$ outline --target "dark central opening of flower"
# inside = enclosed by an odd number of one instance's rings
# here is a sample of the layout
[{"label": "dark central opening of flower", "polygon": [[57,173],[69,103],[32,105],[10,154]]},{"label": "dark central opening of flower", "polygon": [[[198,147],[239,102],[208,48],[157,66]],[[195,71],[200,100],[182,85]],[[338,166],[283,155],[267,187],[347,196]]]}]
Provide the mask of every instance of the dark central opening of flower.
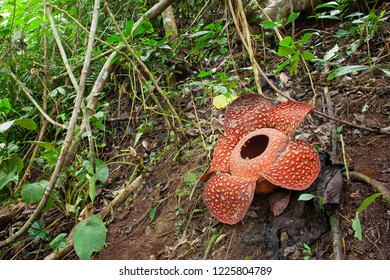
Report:
[{"label": "dark central opening of flower", "polygon": [[264,135],[256,135],[245,142],[241,149],[241,157],[244,159],[252,159],[259,156],[260,155],[265,151],[268,145],[269,141],[269,140],[268,136]]}]

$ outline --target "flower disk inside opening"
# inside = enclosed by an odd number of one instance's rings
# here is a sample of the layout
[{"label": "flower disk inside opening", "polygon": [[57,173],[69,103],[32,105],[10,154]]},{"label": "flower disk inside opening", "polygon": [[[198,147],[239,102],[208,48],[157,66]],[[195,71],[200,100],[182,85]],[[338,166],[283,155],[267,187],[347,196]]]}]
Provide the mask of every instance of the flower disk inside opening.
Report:
[{"label": "flower disk inside opening", "polygon": [[243,159],[252,159],[261,155],[266,149],[268,145],[269,141],[269,140],[268,136],[264,135],[257,135],[253,137],[249,139],[248,139],[242,147],[240,154]]}]

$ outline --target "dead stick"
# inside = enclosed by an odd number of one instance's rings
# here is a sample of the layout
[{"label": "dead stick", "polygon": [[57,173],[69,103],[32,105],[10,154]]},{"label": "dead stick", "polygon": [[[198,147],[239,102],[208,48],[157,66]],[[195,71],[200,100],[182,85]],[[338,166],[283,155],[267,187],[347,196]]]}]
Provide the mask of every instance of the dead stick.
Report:
[{"label": "dead stick", "polygon": [[341,236],[341,232],[340,225],[338,217],[336,213],[334,213],[329,217],[331,229],[333,250],[333,259],[336,260],[342,260],[343,258],[343,249]]}]

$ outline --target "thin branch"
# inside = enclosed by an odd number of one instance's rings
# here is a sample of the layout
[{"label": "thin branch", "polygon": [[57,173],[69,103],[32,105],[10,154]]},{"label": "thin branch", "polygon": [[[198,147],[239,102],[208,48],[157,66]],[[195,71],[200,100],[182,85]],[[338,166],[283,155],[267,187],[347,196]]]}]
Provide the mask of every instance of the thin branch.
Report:
[{"label": "thin branch", "polygon": [[152,20],[156,18],[168,7],[175,1],[173,0],[161,0],[152,7],[138,20],[135,23],[132,30],[131,35],[132,37],[134,32],[141,23],[146,20]]},{"label": "thin branch", "polygon": [[[138,56],[130,45],[127,40],[115,19],[113,14],[110,9],[107,1],[104,0],[104,4],[107,11],[117,31],[120,35],[122,39],[125,44],[126,48],[137,62],[142,68],[148,76],[152,82],[160,96],[164,101],[168,107],[168,109],[173,116],[177,123],[179,132],[184,139],[185,137],[184,128],[180,119],[175,109],[172,105],[167,96],[158,84],[158,83],[148,68],[142,60]],[[163,2],[170,2],[168,1],[160,1]]]},{"label": "thin branch", "polygon": [[10,75],[19,86],[26,95],[38,110],[47,121],[56,126],[66,129],[66,126],[55,121],[48,115],[47,114],[35,100],[32,95],[31,91],[24,85],[22,81],[20,81],[7,64],[2,61],[1,62],[6,69],[8,74]]}]

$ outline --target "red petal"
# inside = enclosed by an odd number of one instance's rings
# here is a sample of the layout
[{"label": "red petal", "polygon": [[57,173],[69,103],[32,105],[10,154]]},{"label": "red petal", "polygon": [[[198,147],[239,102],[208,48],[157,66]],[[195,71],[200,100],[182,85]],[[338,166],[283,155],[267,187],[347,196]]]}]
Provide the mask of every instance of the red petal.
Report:
[{"label": "red petal", "polygon": [[203,196],[204,202],[212,214],[214,216],[220,221],[227,224],[235,224],[243,219],[253,199],[255,186],[256,186],[256,180],[243,178],[232,176],[226,173],[220,173],[211,178],[206,185]]},{"label": "red petal", "polygon": [[232,102],[227,109],[225,113],[224,128],[226,135],[235,135],[240,138],[250,132],[260,128],[266,127],[266,120],[268,111],[271,109],[271,103],[266,99],[257,94],[244,94],[239,97]]},{"label": "red petal", "polygon": [[230,159],[230,171],[232,175],[246,178],[259,179],[262,171],[268,170],[281,153],[283,153],[287,146],[289,138],[282,133],[274,129],[263,128],[251,132],[240,140],[232,152]]},{"label": "red petal", "polygon": [[236,137],[232,135],[228,135],[230,136],[225,136],[219,137],[215,145],[214,149],[213,156],[210,166],[210,170],[201,177],[201,181],[206,181],[210,178],[213,173],[217,171],[224,172],[229,172],[229,162],[231,153],[238,141]]},{"label": "red petal", "polygon": [[306,103],[302,103],[293,101],[289,101],[278,105],[272,108],[269,112],[267,122],[267,127],[276,129],[282,132],[288,136],[291,137],[295,130],[300,124],[304,119],[307,114],[315,107]]},{"label": "red petal", "polygon": [[299,140],[292,140],[289,144],[286,150],[273,164],[269,169],[261,172],[261,175],[267,180],[274,184],[287,189],[298,190],[303,190],[308,188],[314,181],[317,177],[321,168],[320,165],[319,156],[316,150],[306,142]]}]

